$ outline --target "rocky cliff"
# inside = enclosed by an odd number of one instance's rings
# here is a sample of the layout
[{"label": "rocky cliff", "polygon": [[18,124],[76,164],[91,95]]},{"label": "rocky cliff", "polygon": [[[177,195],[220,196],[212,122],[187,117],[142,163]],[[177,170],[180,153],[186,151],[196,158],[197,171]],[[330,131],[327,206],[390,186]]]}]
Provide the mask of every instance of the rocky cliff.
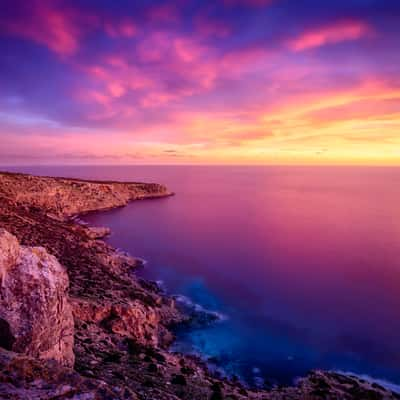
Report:
[{"label": "rocky cliff", "polygon": [[74,363],[73,343],[74,325],[72,314],[72,308],[68,301],[67,292],[69,281],[67,273],[54,256],[49,255],[44,248],[20,246],[16,238],[3,229],[0,229],[0,319],[2,343],[3,347],[42,359],[53,359],[66,366],[72,367]]},{"label": "rocky cliff", "polygon": [[177,309],[173,299],[166,297],[154,283],[139,279],[132,272],[139,262],[117,251],[98,238],[109,232],[103,229],[94,230],[74,222],[69,217],[78,213],[119,206],[131,200],[170,195],[165,186],[154,184],[95,182],[0,173],[0,273],[1,280],[0,303],[0,399],[148,399],[161,400],[185,399],[190,400],[213,399],[392,399],[400,396],[381,387],[356,378],[325,372],[314,372],[293,387],[270,390],[248,390],[239,382],[232,382],[209,373],[205,365],[195,358],[168,352],[168,346],[174,338],[169,327],[189,318]]},{"label": "rocky cliff", "polygon": [[86,213],[90,211],[107,209],[126,205],[130,201],[141,199],[163,197],[171,194],[164,185],[153,183],[135,183],[86,181],[75,179],[40,177],[23,174],[5,173],[0,173],[0,194],[4,197],[8,198],[17,204],[46,210],[48,215],[63,219],[78,214]]}]

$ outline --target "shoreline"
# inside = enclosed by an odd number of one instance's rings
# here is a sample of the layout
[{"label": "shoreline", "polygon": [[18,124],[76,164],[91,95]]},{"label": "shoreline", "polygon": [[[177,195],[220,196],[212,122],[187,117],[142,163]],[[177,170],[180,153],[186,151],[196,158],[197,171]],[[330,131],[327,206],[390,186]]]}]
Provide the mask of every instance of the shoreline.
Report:
[{"label": "shoreline", "polygon": [[[397,398],[394,394],[358,380],[330,372],[315,371],[300,380],[297,386],[267,390],[244,387],[241,383],[214,376],[204,363],[188,355],[175,354],[168,350],[174,339],[169,327],[189,320],[178,308],[173,295],[164,295],[155,282],[132,276],[141,261],[114,248],[98,237],[93,238],[90,233],[91,227],[85,226],[74,220],[90,212],[101,212],[124,206],[131,201],[167,197],[173,194],[164,186],[158,184],[107,182],[46,177],[0,172],[0,227],[10,232],[24,246],[41,246],[56,257],[65,268],[69,278],[69,297],[74,319],[74,339],[75,371],[82,379],[101,380],[114,395],[110,398],[167,399],[181,398],[193,400],[206,398],[219,399],[301,399],[307,396],[325,395],[329,398],[357,398],[362,394],[378,394],[383,399]],[[12,368],[11,364],[4,364],[9,356],[14,364],[22,356],[6,353],[0,349],[0,363],[2,368]],[[26,386],[27,390],[35,390],[23,374],[15,382]],[[62,379],[48,376],[46,381],[59,385],[63,384]],[[49,361],[40,359],[35,361],[44,369]],[[128,397],[115,394],[115,386],[117,391],[129,393]],[[0,374],[0,390],[5,383]],[[80,209],[84,211],[73,214],[69,211]]]}]

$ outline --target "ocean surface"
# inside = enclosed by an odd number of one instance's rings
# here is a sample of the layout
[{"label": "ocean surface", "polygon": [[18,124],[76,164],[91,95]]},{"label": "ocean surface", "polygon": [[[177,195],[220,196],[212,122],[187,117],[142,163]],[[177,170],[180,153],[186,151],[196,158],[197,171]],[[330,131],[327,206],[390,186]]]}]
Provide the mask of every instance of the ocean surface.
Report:
[{"label": "ocean surface", "polygon": [[250,167],[170,166],[86,167],[27,167],[10,169],[40,174],[86,178],[163,182],[177,194],[171,198],[134,202],[124,208],[88,215],[84,219],[92,225],[111,227],[113,233],[108,240],[111,244],[148,261],[140,275],[159,282],[168,293],[179,295],[179,299],[200,310],[208,310],[221,317],[211,324],[178,330],[174,349],[200,355],[228,374],[239,376],[250,384],[286,384],[316,368],[333,369],[367,375],[400,384],[400,169],[389,168],[339,167]]}]

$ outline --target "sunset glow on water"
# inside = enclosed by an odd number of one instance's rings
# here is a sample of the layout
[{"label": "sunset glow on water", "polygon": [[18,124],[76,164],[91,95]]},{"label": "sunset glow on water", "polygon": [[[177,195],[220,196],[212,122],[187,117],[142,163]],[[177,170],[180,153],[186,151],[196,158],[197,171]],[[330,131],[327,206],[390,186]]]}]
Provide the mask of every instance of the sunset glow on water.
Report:
[{"label": "sunset glow on water", "polygon": [[314,368],[335,369],[365,374],[400,383],[400,345],[398,340],[400,299],[400,208],[400,170],[388,168],[232,167],[45,167],[28,169],[35,173],[92,178],[165,182],[177,194],[171,198],[133,203],[125,208],[86,216],[85,220],[94,225],[109,226],[113,233],[108,240],[111,244],[147,261],[146,268],[138,274],[156,281],[161,281],[169,293],[183,295],[206,310],[217,312],[227,318],[200,329],[192,329],[179,332],[176,348],[209,358],[228,373],[245,377],[251,384],[267,377],[270,382],[288,382]]}]

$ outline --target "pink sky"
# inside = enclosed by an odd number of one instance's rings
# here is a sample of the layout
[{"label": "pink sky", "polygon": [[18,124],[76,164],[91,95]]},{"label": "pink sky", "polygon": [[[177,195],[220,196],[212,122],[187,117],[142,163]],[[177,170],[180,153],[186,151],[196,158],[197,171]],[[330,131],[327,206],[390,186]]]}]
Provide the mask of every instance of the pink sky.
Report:
[{"label": "pink sky", "polygon": [[0,164],[72,163],[131,164],[189,163],[236,164],[363,164],[396,165],[400,163],[400,91],[399,6],[394,1],[377,7],[374,2],[362,5],[356,0],[339,1],[322,6],[318,1],[306,0],[302,6],[281,0],[243,2],[236,0],[198,3],[184,2],[151,2],[145,6],[133,5],[129,2],[100,2],[34,0],[30,3],[6,0],[5,11],[0,18],[0,43],[2,55],[0,106]]}]

